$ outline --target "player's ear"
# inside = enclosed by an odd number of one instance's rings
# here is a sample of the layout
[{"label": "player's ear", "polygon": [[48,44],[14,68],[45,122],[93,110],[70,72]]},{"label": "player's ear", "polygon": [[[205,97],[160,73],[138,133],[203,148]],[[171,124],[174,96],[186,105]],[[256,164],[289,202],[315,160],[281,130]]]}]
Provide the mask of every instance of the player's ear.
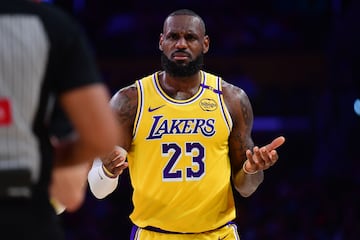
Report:
[{"label": "player's ear", "polygon": [[161,32],[159,40],[159,48],[162,52],[163,50],[162,45],[163,39],[163,35]]},{"label": "player's ear", "polygon": [[203,54],[207,53],[209,49],[210,41],[210,39],[208,35],[206,35],[205,37],[204,35],[203,48]]}]

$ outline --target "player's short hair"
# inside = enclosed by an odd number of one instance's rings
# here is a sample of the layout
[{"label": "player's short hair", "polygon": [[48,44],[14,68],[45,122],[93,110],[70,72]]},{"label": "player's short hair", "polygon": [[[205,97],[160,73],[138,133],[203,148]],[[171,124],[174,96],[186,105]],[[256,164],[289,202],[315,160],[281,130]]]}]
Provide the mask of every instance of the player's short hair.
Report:
[{"label": "player's short hair", "polygon": [[201,27],[202,27],[204,31],[204,35],[206,33],[206,29],[205,24],[202,18],[202,17],[193,11],[189,9],[179,9],[177,10],[176,10],[171,13],[166,17],[165,22],[169,17],[183,15],[192,16],[198,18],[200,21]]}]

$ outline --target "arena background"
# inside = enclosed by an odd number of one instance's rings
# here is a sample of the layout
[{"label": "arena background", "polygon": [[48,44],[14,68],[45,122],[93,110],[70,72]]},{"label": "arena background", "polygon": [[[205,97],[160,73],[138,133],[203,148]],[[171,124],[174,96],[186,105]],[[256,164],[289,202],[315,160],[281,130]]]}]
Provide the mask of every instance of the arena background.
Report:
[{"label": "arena background", "polygon": [[[211,41],[210,50],[205,57],[205,69],[222,76],[226,80],[243,88],[248,94],[253,105],[255,118],[253,136],[254,142],[260,145],[279,135],[284,135],[288,141],[279,149],[280,161],[270,170],[265,172],[265,181],[254,195],[245,199],[236,195],[238,210],[237,222],[242,240],[284,239],[313,240],[357,240],[360,233],[359,153],[360,116],[355,107],[356,99],[360,99],[359,72],[359,1],[329,0],[212,0],[195,1],[185,0],[166,1],[156,0],[151,1],[139,0],[130,1],[108,0],[56,0],[48,2],[59,6],[77,19],[89,37],[103,77],[112,93],[140,78],[160,69],[160,52],[158,48],[158,40],[164,18],[172,11],[179,8],[190,8],[204,18]],[[116,191],[106,199],[96,200],[89,191],[84,206],[75,213],[63,213],[61,218],[69,240],[99,240],[128,239],[131,225],[128,218],[131,208],[131,189],[126,171]]]}]

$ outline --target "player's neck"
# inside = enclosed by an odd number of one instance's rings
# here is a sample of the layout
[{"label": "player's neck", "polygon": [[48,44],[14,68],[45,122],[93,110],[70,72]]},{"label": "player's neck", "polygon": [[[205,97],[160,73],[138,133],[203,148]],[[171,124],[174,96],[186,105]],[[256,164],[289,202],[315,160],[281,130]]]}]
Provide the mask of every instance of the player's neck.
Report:
[{"label": "player's neck", "polygon": [[190,98],[196,94],[198,92],[201,80],[201,74],[199,71],[198,73],[188,77],[175,77],[171,76],[165,72],[161,72],[159,75],[159,79],[160,85],[165,92],[171,97],[178,100],[185,100]]}]

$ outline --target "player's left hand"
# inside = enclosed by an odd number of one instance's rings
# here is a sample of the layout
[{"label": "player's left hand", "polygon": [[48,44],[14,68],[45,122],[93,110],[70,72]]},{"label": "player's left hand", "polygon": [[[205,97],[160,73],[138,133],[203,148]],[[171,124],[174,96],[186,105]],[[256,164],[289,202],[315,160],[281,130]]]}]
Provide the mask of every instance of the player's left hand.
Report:
[{"label": "player's left hand", "polygon": [[271,143],[262,147],[255,146],[252,152],[249,148],[246,152],[247,160],[245,163],[244,167],[246,171],[251,173],[254,172],[268,169],[276,163],[279,157],[276,148],[280,147],[285,141],[285,138],[282,136],[275,138]]}]

